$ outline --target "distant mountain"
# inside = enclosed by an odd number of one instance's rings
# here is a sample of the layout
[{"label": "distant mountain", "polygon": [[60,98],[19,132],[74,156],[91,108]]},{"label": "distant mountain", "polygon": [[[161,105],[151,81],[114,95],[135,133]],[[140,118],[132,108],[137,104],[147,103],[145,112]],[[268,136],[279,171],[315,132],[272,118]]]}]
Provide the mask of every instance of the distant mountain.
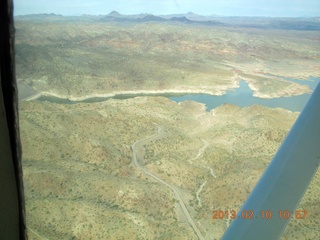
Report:
[{"label": "distant mountain", "polygon": [[147,22],[176,23],[201,25],[210,26],[219,26],[230,27],[247,28],[276,29],[289,30],[310,31],[320,31],[320,21],[318,17],[308,18],[282,18],[260,17],[246,17],[232,16],[228,17],[215,15],[205,16],[200,15],[190,12],[182,14],[158,15],[160,16],[145,13],[129,15],[122,14],[116,11],[113,11],[108,14],[99,16],[93,15],[71,16],[64,16],[52,13],[50,14],[35,14],[15,16],[15,20],[26,21],[80,21],[124,22],[141,23]]},{"label": "distant mountain", "polygon": [[108,21],[127,22],[163,22],[167,21],[167,20],[161,17],[150,14],[146,14],[130,15],[123,15],[117,12],[113,11],[104,17],[99,20],[104,21]]},{"label": "distant mountain", "polygon": [[212,17],[204,16],[200,15],[190,12],[189,12],[185,14],[177,14],[163,15],[159,15],[162,17],[166,19],[179,18],[185,17],[186,18],[191,21],[208,21],[213,20]]},{"label": "distant mountain", "polygon": [[178,22],[186,23],[190,23],[194,22],[185,17],[174,17],[168,20]]},{"label": "distant mountain", "polygon": [[212,17],[208,18],[208,17],[203,16],[190,12],[186,14],[182,14],[162,15],[158,16],[150,14],[125,15],[123,15],[115,11],[113,11],[99,20],[104,21],[127,22],[177,22],[187,24],[193,24],[214,25],[222,25],[222,23],[213,20]]},{"label": "distant mountain", "polygon": [[63,19],[64,18],[61,14],[57,14],[51,13],[49,14],[29,14],[27,15],[15,16],[16,21],[17,20],[34,21],[42,20],[51,21],[58,21]]},{"label": "distant mountain", "polygon": [[149,14],[151,15],[148,15],[142,18],[139,19],[135,19],[142,22],[154,21],[159,22],[163,22],[167,20],[165,19],[164,18],[153,15]]},{"label": "distant mountain", "polygon": [[318,19],[316,18],[296,18],[294,19],[278,19],[272,20],[268,26],[269,28],[278,29],[297,30],[307,30],[311,31],[320,30],[320,23]]},{"label": "distant mountain", "polygon": [[109,13],[108,16],[118,17],[122,16],[119,12],[115,11],[113,11]]}]

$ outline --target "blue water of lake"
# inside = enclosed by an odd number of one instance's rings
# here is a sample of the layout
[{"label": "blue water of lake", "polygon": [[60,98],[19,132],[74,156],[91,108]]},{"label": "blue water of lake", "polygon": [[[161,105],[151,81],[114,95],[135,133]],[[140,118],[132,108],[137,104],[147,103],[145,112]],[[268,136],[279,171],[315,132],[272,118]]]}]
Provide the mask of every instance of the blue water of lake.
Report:
[{"label": "blue water of lake", "polygon": [[[189,94],[178,96],[173,96],[168,98],[176,102],[181,102],[186,100],[190,100],[202,103],[206,105],[208,111],[221,105],[225,103],[236,105],[240,107],[243,107],[252,105],[257,104],[273,108],[277,108],[278,107],[287,109],[291,111],[302,111],[302,110],[312,94],[305,94],[297,96],[275,98],[269,99],[264,99],[255,97],[251,94],[253,93],[245,81],[240,81],[240,86],[233,91],[229,91],[225,94],[220,96],[214,96],[207,94]],[[298,80],[286,78],[286,80],[292,81],[300,84],[304,84],[308,85],[313,90],[315,89],[320,80],[320,78],[310,78],[309,80],[305,81]]]}]

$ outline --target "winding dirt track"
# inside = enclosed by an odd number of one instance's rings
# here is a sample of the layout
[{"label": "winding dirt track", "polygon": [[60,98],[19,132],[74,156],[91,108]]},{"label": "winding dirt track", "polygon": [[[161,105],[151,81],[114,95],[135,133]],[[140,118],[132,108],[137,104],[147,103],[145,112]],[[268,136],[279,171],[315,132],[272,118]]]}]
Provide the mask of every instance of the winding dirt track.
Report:
[{"label": "winding dirt track", "polygon": [[137,154],[138,148],[141,148],[142,146],[150,141],[154,140],[159,139],[166,136],[166,133],[163,133],[161,128],[159,128],[157,133],[153,135],[137,141],[133,143],[132,147],[133,161],[137,168],[138,168],[145,174],[151,177],[160,183],[170,188],[174,193],[175,197],[182,209],[189,223],[200,240],[204,239],[201,233],[198,228],[194,222],[183,201],[176,187],[166,182],[144,168],[139,163]]}]

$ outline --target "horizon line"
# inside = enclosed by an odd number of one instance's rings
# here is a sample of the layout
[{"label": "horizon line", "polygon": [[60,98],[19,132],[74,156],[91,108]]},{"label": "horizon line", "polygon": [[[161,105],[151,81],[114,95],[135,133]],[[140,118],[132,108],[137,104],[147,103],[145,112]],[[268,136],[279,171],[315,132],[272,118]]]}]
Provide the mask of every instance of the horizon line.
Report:
[{"label": "horizon line", "polygon": [[179,15],[183,15],[192,14],[204,17],[243,17],[252,18],[256,17],[265,18],[320,18],[320,15],[312,16],[280,16],[260,15],[221,15],[213,13],[208,15],[204,15],[196,13],[190,11],[185,13],[175,13],[159,14],[155,14],[146,12],[136,13],[123,14],[118,11],[114,10],[110,12],[103,14],[90,14],[86,13],[78,14],[70,14],[65,15],[65,14],[51,12],[51,13],[46,12],[38,13],[15,14],[14,13],[14,17],[24,16],[33,15],[53,15],[65,17],[71,17],[92,16],[105,16],[109,15],[114,12],[118,13],[123,16],[145,15],[162,16]]}]

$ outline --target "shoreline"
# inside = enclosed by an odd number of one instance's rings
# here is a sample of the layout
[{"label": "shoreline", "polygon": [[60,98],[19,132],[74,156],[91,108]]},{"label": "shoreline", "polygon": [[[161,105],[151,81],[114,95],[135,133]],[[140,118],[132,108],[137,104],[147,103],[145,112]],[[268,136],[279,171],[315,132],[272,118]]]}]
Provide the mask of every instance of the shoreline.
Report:
[{"label": "shoreline", "polygon": [[206,94],[214,96],[220,96],[226,94],[226,90],[230,90],[229,89],[223,90],[221,89],[217,91],[203,90],[177,90],[171,89],[169,90],[151,90],[129,91],[120,91],[111,93],[103,94],[91,94],[80,97],[68,96],[55,93],[47,92],[41,92],[37,94],[27,98],[20,100],[23,101],[28,101],[35,100],[43,96],[48,97],[54,97],[71,101],[79,102],[94,98],[113,98],[117,96],[126,95],[138,95],[136,96],[143,95],[148,96],[166,94],[182,94],[180,95],[189,94]]},{"label": "shoreline", "polygon": [[55,93],[45,91],[36,93],[36,94],[20,100],[23,101],[30,101],[35,100],[43,96],[46,97],[54,97],[70,101],[79,102],[95,98],[113,98],[118,96],[127,95],[142,95],[149,96],[167,94],[177,94],[181,95],[190,94],[207,94],[213,96],[221,96],[228,93],[226,91],[233,91],[240,87],[239,83],[241,80],[246,82],[252,91],[252,96],[257,98],[264,99],[270,99],[284,97],[290,97],[305,94],[312,93],[309,91],[301,91],[301,89],[294,89],[297,91],[284,91],[280,93],[267,94],[259,92],[259,88],[256,86],[254,81],[244,78],[242,78],[237,81],[234,81],[232,85],[224,86],[220,86],[215,89],[210,89],[210,86],[200,86],[196,88],[181,86],[180,85],[180,89],[149,90],[118,91],[107,93],[88,94],[83,96],[78,97],[74,96],[66,95]]}]

